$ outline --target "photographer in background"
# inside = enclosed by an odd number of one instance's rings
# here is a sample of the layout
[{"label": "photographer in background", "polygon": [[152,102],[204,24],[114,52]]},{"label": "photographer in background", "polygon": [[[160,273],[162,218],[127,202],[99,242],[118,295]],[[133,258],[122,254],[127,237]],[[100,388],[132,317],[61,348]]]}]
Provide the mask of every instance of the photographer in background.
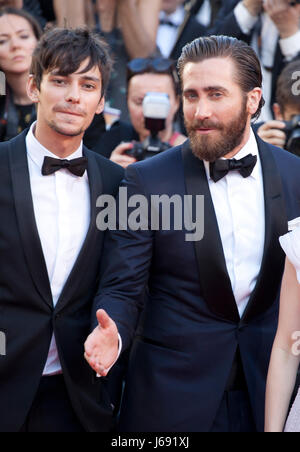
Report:
[{"label": "photographer in background", "polygon": [[[300,88],[299,84],[300,68],[300,59],[297,59],[287,65],[279,77],[277,82],[276,101],[273,106],[273,109],[275,120],[268,121],[259,127],[257,132],[261,139],[271,144],[287,149],[290,136],[298,129],[300,132],[300,126],[292,123],[299,115],[298,122],[300,119]],[[297,154],[300,155],[300,143]]]},{"label": "photographer in background", "polygon": [[163,93],[168,96],[170,103],[170,109],[165,124],[165,129],[159,133],[159,138],[162,143],[168,143],[170,147],[176,146],[183,143],[187,138],[174,130],[174,119],[179,108],[180,103],[180,99],[179,95],[180,89],[179,81],[175,65],[173,61],[165,58],[148,58],[146,59],[134,59],[127,66],[127,97],[128,109],[130,114],[131,124],[125,123],[121,121],[113,125],[109,131],[102,135],[97,144],[93,149],[94,151],[104,155],[125,168],[130,164],[136,162],[136,158],[129,155],[134,146],[135,142],[143,143],[149,136],[150,132],[145,126],[145,120],[143,110],[143,102],[147,93]]}]

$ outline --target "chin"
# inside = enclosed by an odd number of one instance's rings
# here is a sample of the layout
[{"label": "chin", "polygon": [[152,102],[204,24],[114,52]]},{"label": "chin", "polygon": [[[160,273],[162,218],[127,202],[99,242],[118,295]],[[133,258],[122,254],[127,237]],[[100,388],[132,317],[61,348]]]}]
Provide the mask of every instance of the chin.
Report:
[{"label": "chin", "polygon": [[25,73],[29,72],[29,68],[26,64],[26,66],[23,66],[19,64],[19,65],[14,66],[10,71],[15,74],[17,75],[21,75]]},{"label": "chin", "polygon": [[84,131],[82,128],[69,127],[67,126],[65,127],[53,125],[50,126],[52,130],[61,135],[69,137],[75,137],[80,135],[84,133],[85,129]]}]

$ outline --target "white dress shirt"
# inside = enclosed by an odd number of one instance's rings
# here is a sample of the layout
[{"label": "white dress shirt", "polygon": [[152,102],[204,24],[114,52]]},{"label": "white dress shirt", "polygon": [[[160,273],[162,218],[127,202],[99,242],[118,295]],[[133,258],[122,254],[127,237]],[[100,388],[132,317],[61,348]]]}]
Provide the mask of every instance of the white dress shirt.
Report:
[{"label": "white dress shirt", "polygon": [[[43,176],[41,171],[45,155],[54,158],[59,158],[41,145],[34,136],[35,122],[27,133],[26,142],[28,163],[35,218],[44,256],[48,273],[53,300],[53,306],[55,307],[79,254],[84,242],[89,228],[91,212],[90,199],[90,191],[87,170],[81,178],[74,175],[66,169],[62,169],[49,176]],[[54,375],[62,372],[54,334],[53,334],[43,375]],[[82,156],[82,142],[78,149],[68,157],[68,161]],[[122,341],[119,334],[119,341],[118,360],[122,347]]]},{"label": "white dress shirt", "polygon": [[162,54],[165,58],[169,57],[174,46],[176,41],[178,30],[184,19],[185,15],[185,11],[183,6],[179,6],[175,12],[169,15],[162,11],[160,12],[159,17],[160,20],[167,20],[173,23],[175,27],[167,25],[159,25],[157,33],[157,44]]},{"label": "white dress shirt", "polygon": [[[262,13],[261,16],[262,21],[261,38],[261,50],[258,46],[258,36],[254,34],[251,45],[260,57],[260,60],[262,64],[263,84],[263,92],[266,103],[262,110],[260,120],[264,122],[273,119],[271,108],[272,70],[268,70],[264,69],[273,67],[279,34],[277,27],[271,19],[266,13]],[[250,34],[253,28],[258,20],[258,16],[252,16],[244,5],[240,2],[234,9],[234,13],[237,21],[241,29],[244,34]],[[286,61],[290,61],[297,55],[300,50],[300,30],[289,38],[279,39],[279,43],[282,54]]]},{"label": "white dress shirt", "polygon": [[238,160],[249,154],[256,155],[258,159],[251,175],[245,179],[238,171],[231,171],[223,178],[215,183],[210,177],[208,162],[204,162],[221,238],[228,272],[240,316],[242,316],[256,283],[260,270],[264,248],[265,234],[265,219],[264,194],[262,170],[256,140],[252,129],[249,140],[234,158]]},{"label": "white dress shirt", "polygon": [[[90,223],[90,193],[87,172],[81,178],[71,174],[67,169],[62,169],[49,176],[43,176],[41,172],[44,156],[58,158],[38,142],[33,133],[36,124],[33,124],[26,138],[27,154],[35,218],[49,277],[54,307],[55,307],[65,284],[70,274],[84,242]],[[54,336],[53,335],[48,356],[43,375],[52,375],[62,372]],[[82,142],[79,148],[68,159],[82,157]]]}]

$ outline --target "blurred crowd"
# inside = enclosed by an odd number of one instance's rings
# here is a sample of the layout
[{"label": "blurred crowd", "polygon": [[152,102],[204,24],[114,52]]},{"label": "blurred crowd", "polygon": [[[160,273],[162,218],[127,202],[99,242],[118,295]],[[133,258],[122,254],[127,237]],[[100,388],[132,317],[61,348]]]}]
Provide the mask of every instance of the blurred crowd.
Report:
[{"label": "blurred crowd", "polygon": [[[285,147],[287,142],[286,123],[300,114],[300,96],[283,96],[284,89],[290,90],[290,78],[300,65],[297,59],[300,55],[299,7],[289,0],[80,0],[0,0],[0,71],[5,74],[6,85],[5,96],[0,96],[0,141],[8,140],[29,126],[36,118],[35,108],[27,96],[26,87],[31,61],[31,55],[44,29],[52,26],[69,27],[86,26],[103,36],[108,43],[115,63],[106,97],[105,113],[96,117],[85,135],[84,142],[88,147],[125,167],[136,160],[143,159],[149,146],[149,139],[156,139],[158,152],[165,148],[180,144],[187,138],[180,106],[180,88],[175,65],[184,45],[200,36],[220,34],[234,36],[251,44],[258,54],[263,67],[265,104],[258,124],[254,126],[260,137],[273,144]],[[159,109],[163,95],[169,99],[160,126],[145,124],[145,99],[155,109]],[[292,72],[287,69],[289,75],[281,78],[281,84],[278,89],[279,75],[291,62]],[[149,93],[161,93],[160,97],[155,96],[149,97]]]}]

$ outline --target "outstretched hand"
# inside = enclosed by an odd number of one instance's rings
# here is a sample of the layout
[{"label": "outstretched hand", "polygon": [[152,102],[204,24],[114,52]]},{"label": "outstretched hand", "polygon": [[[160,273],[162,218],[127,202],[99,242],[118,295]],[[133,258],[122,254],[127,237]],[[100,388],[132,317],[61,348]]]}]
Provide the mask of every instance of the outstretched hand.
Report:
[{"label": "outstretched hand", "polygon": [[94,330],[88,337],[84,345],[85,349],[84,357],[95,372],[96,372],[101,376],[106,376],[110,368],[116,361],[118,354],[118,331],[115,323],[104,310],[100,309],[96,314],[98,322],[98,326]]}]

